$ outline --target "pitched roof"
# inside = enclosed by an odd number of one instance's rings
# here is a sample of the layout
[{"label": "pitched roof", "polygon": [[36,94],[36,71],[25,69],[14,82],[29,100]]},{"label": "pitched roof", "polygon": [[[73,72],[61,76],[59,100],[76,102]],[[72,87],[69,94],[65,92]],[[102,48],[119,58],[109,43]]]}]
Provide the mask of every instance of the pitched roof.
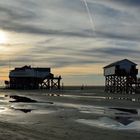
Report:
[{"label": "pitched roof", "polygon": [[126,61],[132,64],[133,65],[137,65],[137,64],[127,59],[122,59],[124,60],[120,60],[110,64],[104,67],[105,68],[111,67],[114,66],[119,65],[120,62]]}]

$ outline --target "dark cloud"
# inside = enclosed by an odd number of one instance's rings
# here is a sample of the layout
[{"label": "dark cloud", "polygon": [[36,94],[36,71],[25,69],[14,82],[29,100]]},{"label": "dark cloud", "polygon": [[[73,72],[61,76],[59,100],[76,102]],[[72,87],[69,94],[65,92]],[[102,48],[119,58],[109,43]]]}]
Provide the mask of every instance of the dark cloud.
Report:
[{"label": "dark cloud", "polygon": [[109,47],[107,48],[93,49],[86,50],[84,51],[90,54],[91,53],[95,53],[100,55],[101,56],[107,56],[105,57],[112,56],[119,56],[117,57],[123,56],[121,57],[125,56],[124,57],[126,56],[131,57],[133,56],[138,57],[140,53],[140,50],[131,49],[121,48],[117,48]]},{"label": "dark cloud", "polygon": [[123,41],[127,40],[126,41],[132,40],[130,41],[139,41],[140,39],[140,37],[138,35],[134,35],[130,34],[129,35],[126,33],[117,33],[113,32],[101,31],[96,31],[96,33],[97,37],[101,38],[99,37],[103,38],[112,39],[121,40],[125,40]]},{"label": "dark cloud", "polygon": [[108,0],[110,1],[114,1],[114,2],[126,5],[138,7],[140,6],[140,0]]},{"label": "dark cloud", "polygon": [[109,32],[105,31],[95,31],[93,35],[92,31],[93,32],[92,30],[84,30],[80,32],[67,31],[59,30],[45,29],[37,27],[32,25],[33,26],[29,25],[24,25],[17,23],[8,23],[7,25],[6,21],[4,22],[0,22],[4,24],[1,27],[6,30],[13,31],[20,33],[27,33],[37,35],[45,35],[43,36],[47,35],[56,36],[73,37],[87,38],[91,38],[95,37],[100,38],[115,39],[120,40],[134,40],[139,41],[140,37],[137,35],[131,35],[130,33],[130,35],[123,33],[119,33],[121,34],[117,33],[108,31]]},{"label": "dark cloud", "polygon": [[[34,37],[36,34],[39,38],[43,37],[50,38],[43,41],[37,42],[32,44],[33,47],[29,48],[27,44],[24,46],[28,48],[28,52],[22,53],[11,59],[14,65],[23,64],[21,65],[35,63],[38,65],[49,65],[53,67],[61,67],[82,65],[91,64],[101,64],[107,61],[108,57],[116,57],[131,56],[139,58],[139,54],[140,52],[138,46],[140,38],[139,33],[139,15],[137,18],[137,22],[133,21],[134,19],[133,15],[130,14],[130,10],[121,10],[115,6],[117,2],[122,5],[136,6],[136,7],[140,5],[140,1],[136,0],[103,0],[102,2],[97,0],[92,1],[88,1],[89,8],[94,21],[95,26],[94,33],[92,29],[91,30],[90,24],[84,3],[79,0],[66,0],[52,1],[38,0],[40,1],[29,0],[25,2],[25,0],[16,0],[12,3],[10,0],[5,2],[0,2],[0,26],[3,30],[12,31],[19,33],[30,34],[31,38],[30,39],[34,41]],[[98,49],[99,44],[96,47],[96,40],[100,39],[100,41],[104,41]],[[5,64],[8,64],[8,60],[4,61],[0,61],[0,66],[5,66]],[[77,44],[72,40],[77,39],[81,40]],[[113,2],[114,6],[106,5],[110,3],[109,2]],[[61,38],[60,42],[57,42],[56,38]],[[13,49],[20,46],[12,45]],[[126,41],[128,43],[118,43],[122,41]],[[129,44],[135,45],[130,49],[131,45]],[[90,45],[87,40],[88,39],[90,40]],[[135,44],[130,42],[138,42]],[[128,46],[128,48],[124,48],[124,46]],[[128,23],[130,26],[126,27]],[[68,39],[68,37],[74,39]],[[108,3],[105,5],[106,1]],[[139,13],[134,13],[137,15]],[[113,47],[110,45],[114,45]],[[108,42],[106,41],[111,40]]]},{"label": "dark cloud", "polygon": [[[46,23],[50,23],[51,15],[48,15],[47,11],[46,9],[42,9],[43,4],[47,4],[47,1],[42,1],[34,3],[34,2],[30,0],[25,2],[25,1],[20,0],[22,1],[17,1],[13,2],[13,6],[11,2],[10,3],[9,1],[10,5],[7,4],[8,2],[2,3],[0,6],[0,27],[5,30],[18,32],[19,33],[24,33],[38,35],[54,35],[59,36],[57,35],[64,36],[68,36],[87,37],[91,37],[91,35],[86,34],[82,33],[79,31],[75,32],[68,30],[64,30],[60,28],[55,29],[51,28],[48,28]],[[69,11],[71,7],[70,4],[75,5],[75,3],[74,1],[69,3],[70,2],[63,1],[64,2],[64,6],[69,6]],[[60,8],[63,6],[58,4],[60,7],[56,7],[56,9],[55,9],[57,12],[57,9],[62,9]],[[56,19],[60,17],[55,17],[54,16],[52,17]],[[76,2],[80,3],[79,1]],[[65,9],[65,8],[66,7],[62,8]],[[44,11],[44,13],[41,12]],[[62,3],[62,1],[61,2],[59,3]],[[48,4],[50,3],[49,1]],[[44,26],[39,26],[42,25]],[[48,8],[49,10],[49,7]]]},{"label": "dark cloud", "polygon": [[87,37],[91,38],[92,37],[91,34],[87,34],[80,32],[76,32],[66,31],[60,30],[46,29],[38,27],[33,25],[29,25],[21,24],[15,22],[7,23],[7,21],[3,21],[2,23],[1,21],[1,28],[5,30],[18,32],[19,33],[27,33],[37,35],[49,35],[60,36],[79,37],[83,37],[81,38],[86,37],[87,39]]},{"label": "dark cloud", "polygon": [[83,65],[83,66],[88,64],[92,64],[93,65],[98,63],[102,63],[105,61],[99,60],[93,60],[82,58],[78,58],[73,56],[69,57],[71,56],[66,56],[64,57],[58,57],[50,58],[46,59],[50,62],[51,62],[52,66],[56,68],[57,67],[61,67],[72,66],[76,66]]},{"label": "dark cloud", "polygon": [[11,2],[6,0],[7,1],[0,2],[0,19],[1,23],[3,21],[8,21],[4,23],[6,23],[13,22],[11,21],[22,22],[20,23],[25,22],[27,22],[32,20],[33,21],[38,18],[39,18],[39,16],[38,11],[39,13],[37,6],[38,8],[38,4],[31,1],[30,0],[25,2],[25,1],[22,0],[18,1],[16,0]]},{"label": "dark cloud", "polygon": [[[67,26],[66,21],[67,17],[64,20],[62,25],[58,24],[58,28],[50,28],[47,26],[48,22],[52,22],[53,25],[53,21],[50,20],[52,15],[48,15],[47,11],[44,11],[44,18],[43,16],[40,9],[42,8],[39,2],[35,2],[28,0],[30,1],[24,2],[26,1],[16,1],[14,7],[11,3],[11,6],[7,6],[9,5],[7,4],[0,5],[0,27],[5,30],[10,31],[12,31],[20,33],[25,33],[35,35],[40,35],[47,36],[45,35],[58,36],[74,37],[89,38],[95,37],[102,38],[106,38],[122,40],[138,40],[140,39],[138,35],[130,35],[126,34],[121,31],[122,28],[120,26],[120,32],[118,33],[115,32],[115,28],[113,31],[109,29],[107,23],[104,23],[104,24],[100,30],[95,28],[95,33],[92,33],[92,28],[90,31],[88,26],[87,25],[83,25],[83,29],[78,29],[77,25],[75,26],[77,30],[72,30],[68,28],[61,28],[66,24]],[[100,16],[109,17],[114,18],[114,17],[118,18],[122,15],[124,14],[124,13],[112,8],[100,4],[90,3],[89,7],[92,14],[96,13]],[[81,10],[83,10],[84,5],[81,5],[84,3],[77,1],[71,1],[71,2],[66,0],[64,1],[62,0],[57,8],[56,4],[55,7],[56,5],[56,12],[59,9],[66,10],[65,6],[66,7],[70,10],[66,12],[72,12],[72,7],[74,7],[75,11],[76,12],[80,14]],[[74,23],[76,17],[74,16],[72,17],[71,18],[71,24]],[[58,18],[58,22],[60,17],[55,16],[55,13],[53,17],[53,18],[57,19]],[[108,30],[103,29],[105,24],[108,29]],[[63,16],[67,16],[68,15],[64,13],[63,12]],[[130,0],[124,1],[130,3]],[[81,16],[84,16],[84,13],[81,13]],[[46,3],[42,1],[41,1],[40,3]],[[76,10],[75,4],[78,8]],[[137,3],[135,2],[137,1],[133,2],[131,3]],[[79,20],[79,26],[81,21],[80,22]],[[89,22],[88,20],[87,18],[87,22]]]},{"label": "dark cloud", "polygon": [[80,32],[66,31],[60,30],[46,29],[40,28],[36,26],[30,25],[26,25],[13,22],[10,23],[9,21],[8,25],[6,21],[3,21],[1,27],[6,30],[13,31],[20,33],[26,33],[38,35],[47,35],[56,36],[73,37],[90,38],[94,37],[101,38],[105,38],[121,40],[137,40],[137,42],[140,38],[138,35],[131,35],[130,33],[130,35],[123,33],[118,34],[120,33],[118,33],[107,31],[109,32],[105,31],[96,31],[95,29],[94,35],[92,32],[94,31],[90,30],[84,30]]},{"label": "dark cloud", "polygon": [[[17,66],[30,65],[34,64],[38,66],[48,66],[53,68],[57,68],[71,66],[75,66],[92,64],[93,65],[98,63],[102,63],[106,62],[103,60],[99,60],[88,58],[89,54],[90,53],[83,53],[83,51],[79,51],[78,55],[73,52],[75,51],[68,51],[67,49],[67,53],[64,55],[59,55],[47,56],[46,53],[38,52],[40,53],[31,53],[30,55],[30,51],[28,54],[24,54],[20,56],[11,58],[10,60],[0,61],[0,65],[3,66],[10,64],[13,66]],[[53,52],[52,53],[58,50],[56,47],[56,50],[54,49],[47,53]]]},{"label": "dark cloud", "polygon": [[30,20],[35,18],[35,15],[32,11],[28,10],[21,10],[20,12],[16,12],[20,10],[18,10],[13,8],[12,9],[8,7],[4,7],[0,6],[0,15],[4,17],[1,17],[1,18],[5,19],[3,18],[10,20],[8,21],[13,20],[18,20],[16,21],[24,19],[28,20],[27,19],[29,20],[30,18]]}]

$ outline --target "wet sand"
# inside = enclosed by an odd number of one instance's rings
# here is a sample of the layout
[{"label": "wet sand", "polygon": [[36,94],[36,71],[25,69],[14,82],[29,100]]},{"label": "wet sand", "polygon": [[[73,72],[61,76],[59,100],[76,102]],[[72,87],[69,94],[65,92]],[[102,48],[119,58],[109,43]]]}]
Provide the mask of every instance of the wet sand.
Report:
[{"label": "wet sand", "polygon": [[[5,90],[0,89],[0,140],[5,140],[9,139],[14,140],[18,139],[19,140],[79,140],[102,140],[106,139],[111,140],[119,140],[130,139],[136,140],[140,139],[140,94],[133,95],[117,94],[110,94],[104,93],[103,88],[95,87],[97,88],[83,90],[77,89],[74,90],[72,89],[60,91],[27,91]],[[38,102],[31,103],[33,102],[9,102],[14,99],[12,99],[4,95],[17,95],[23,97],[27,97]]]}]

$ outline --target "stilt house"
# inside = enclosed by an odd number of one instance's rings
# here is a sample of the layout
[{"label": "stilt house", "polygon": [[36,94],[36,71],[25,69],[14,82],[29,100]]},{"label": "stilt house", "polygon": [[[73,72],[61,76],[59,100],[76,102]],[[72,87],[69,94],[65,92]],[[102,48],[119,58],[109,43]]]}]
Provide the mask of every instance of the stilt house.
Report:
[{"label": "stilt house", "polygon": [[138,69],[136,69],[137,64],[136,64],[133,62],[127,59],[123,59],[125,60],[121,60],[110,64],[104,67],[105,84],[105,90],[106,92],[123,93],[130,93],[135,92],[135,91],[137,80]]},{"label": "stilt house", "polygon": [[51,69],[49,68],[34,68],[30,66],[25,66],[23,67],[15,68],[15,69],[10,71],[9,76],[10,81],[9,82],[5,82],[5,83],[9,84],[9,88],[14,89],[37,89],[42,88],[51,89],[53,88],[60,89],[60,84],[61,76],[57,77],[54,77],[54,74],[51,73]]}]

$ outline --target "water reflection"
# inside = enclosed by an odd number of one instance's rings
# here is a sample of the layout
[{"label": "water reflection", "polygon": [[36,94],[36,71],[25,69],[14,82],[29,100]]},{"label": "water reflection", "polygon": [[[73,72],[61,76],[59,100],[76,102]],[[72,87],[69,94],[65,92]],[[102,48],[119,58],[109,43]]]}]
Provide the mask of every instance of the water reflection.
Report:
[{"label": "water reflection", "polygon": [[16,110],[26,113],[30,113],[33,109],[13,109]]},{"label": "water reflection", "polygon": [[140,98],[136,98],[124,97],[107,97],[104,99],[113,100],[126,100],[134,102],[140,102]]},{"label": "water reflection", "polygon": [[97,96],[89,95],[91,96],[87,95],[69,95],[71,94],[64,95],[63,93],[63,95],[59,93],[55,94],[56,93],[52,93],[50,94],[46,94],[49,96],[59,96],[69,98],[88,98],[98,100],[125,100],[135,102],[140,102],[140,98],[136,98],[126,97],[114,97],[108,96],[110,97],[101,96]]},{"label": "water reflection", "polygon": [[117,116],[113,119],[116,120],[118,122],[119,122],[124,125],[128,125],[133,122],[134,122],[133,118],[129,117]]},{"label": "water reflection", "polygon": [[92,120],[88,119],[80,119],[76,120],[76,122],[91,126],[96,127],[108,129],[121,130],[133,130],[140,131],[140,121],[136,120],[137,121],[131,121],[130,119],[130,123],[126,122],[128,123],[123,124],[124,122],[123,120],[123,123],[120,123],[120,121],[118,121],[112,118],[106,117],[100,117],[100,118]]},{"label": "water reflection", "polygon": [[[113,108],[103,108],[105,109],[101,108],[104,110],[104,114],[100,115],[97,120],[93,119],[95,120],[84,119],[80,119],[76,120],[77,122],[88,125],[96,127],[109,128],[109,129],[124,130],[124,129],[127,130],[131,129],[135,130],[139,130],[140,132],[140,117],[139,110],[135,109],[123,108],[111,107]],[[94,113],[92,112],[96,113],[94,111],[90,112],[88,109],[88,113]],[[81,111],[82,113],[86,113],[85,111]],[[95,109],[98,110],[98,108]]]},{"label": "water reflection", "polygon": [[117,110],[123,112],[133,114],[138,114],[138,111],[135,109],[123,108],[119,108],[115,107],[113,108],[109,108],[112,109]]},{"label": "water reflection", "polygon": [[16,116],[17,114],[19,115],[22,113],[20,112],[27,113],[33,113],[46,114],[54,112],[55,111],[53,111],[49,109],[48,111],[49,106],[50,106],[54,103],[52,102],[39,102],[35,100],[28,97],[16,95],[1,95],[0,98],[0,113],[4,115],[4,114],[7,115],[14,116],[12,115]]}]

